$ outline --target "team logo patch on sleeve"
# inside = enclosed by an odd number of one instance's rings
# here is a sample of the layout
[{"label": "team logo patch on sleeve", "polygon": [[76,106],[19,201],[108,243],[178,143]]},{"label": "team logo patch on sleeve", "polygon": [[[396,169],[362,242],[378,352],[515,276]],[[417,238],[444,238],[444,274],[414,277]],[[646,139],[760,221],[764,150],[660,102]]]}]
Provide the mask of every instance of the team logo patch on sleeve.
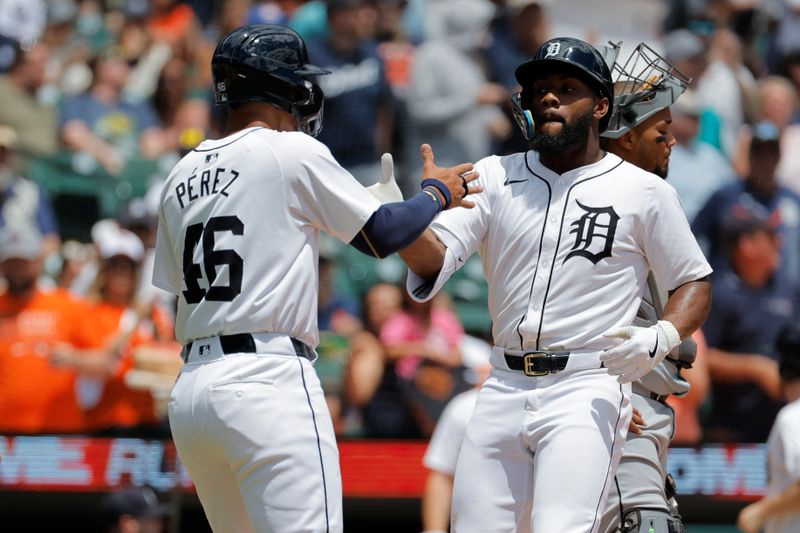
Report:
[{"label": "team logo patch on sleeve", "polygon": [[571,223],[572,228],[569,233],[575,235],[575,242],[569,253],[565,259],[564,263],[571,258],[579,256],[587,259],[596,264],[605,257],[610,257],[618,221],[620,218],[611,206],[599,208],[585,206],[576,200],[576,204],[586,212],[579,219]]}]

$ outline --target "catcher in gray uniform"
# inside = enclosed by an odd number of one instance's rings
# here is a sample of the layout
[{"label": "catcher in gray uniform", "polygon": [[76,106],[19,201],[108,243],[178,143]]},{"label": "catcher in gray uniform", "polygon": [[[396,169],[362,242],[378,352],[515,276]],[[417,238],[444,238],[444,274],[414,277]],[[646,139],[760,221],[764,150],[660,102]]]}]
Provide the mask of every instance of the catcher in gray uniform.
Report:
[{"label": "catcher in gray uniform", "polygon": [[[668,447],[674,431],[674,412],[665,402],[669,394],[684,395],[689,391],[689,384],[680,374],[680,369],[691,367],[696,354],[696,345],[689,337],[657,367],[632,385],[632,400],[635,411],[645,423],[637,433],[629,431],[620,465],[609,494],[601,530],[607,533],[680,533],[685,531],[674,498],[674,483],[666,471]],[[626,161],[666,179],[671,148],[676,142],[670,131],[671,116],[669,108],[685,90],[691,80],[642,42],[624,63],[617,62],[619,45],[612,45],[603,50],[604,59],[611,65],[615,82],[614,110],[608,129],[602,133],[607,150]],[[660,320],[667,294],[659,289],[658,282],[651,271],[640,308],[633,325],[646,328]]]}]

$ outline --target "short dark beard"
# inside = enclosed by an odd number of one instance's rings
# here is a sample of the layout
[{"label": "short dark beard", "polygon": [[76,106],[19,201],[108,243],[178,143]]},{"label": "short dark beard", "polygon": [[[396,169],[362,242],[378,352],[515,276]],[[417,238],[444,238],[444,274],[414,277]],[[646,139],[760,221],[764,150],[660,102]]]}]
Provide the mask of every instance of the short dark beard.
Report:
[{"label": "short dark beard", "polygon": [[658,166],[651,172],[654,174],[663,179],[667,179],[668,175],[668,166]]},{"label": "short dark beard", "polygon": [[561,133],[554,135],[544,133],[540,130],[535,130],[533,135],[529,142],[531,149],[541,153],[546,153],[558,155],[566,154],[587,143],[592,124],[593,112],[589,110],[587,113],[578,117],[571,123],[564,123]]}]

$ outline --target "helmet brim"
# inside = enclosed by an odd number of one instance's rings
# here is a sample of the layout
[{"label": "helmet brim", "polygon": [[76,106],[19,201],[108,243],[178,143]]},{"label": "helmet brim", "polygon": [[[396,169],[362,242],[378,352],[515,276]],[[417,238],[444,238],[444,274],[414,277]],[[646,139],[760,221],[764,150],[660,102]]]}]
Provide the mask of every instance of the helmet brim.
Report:
[{"label": "helmet brim", "polygon": [[326,75],[331,74],[331,71],[314,65],[309,64],[305,64],[300,67],[294,70],[296,74],[304,76],[311,75]]}]

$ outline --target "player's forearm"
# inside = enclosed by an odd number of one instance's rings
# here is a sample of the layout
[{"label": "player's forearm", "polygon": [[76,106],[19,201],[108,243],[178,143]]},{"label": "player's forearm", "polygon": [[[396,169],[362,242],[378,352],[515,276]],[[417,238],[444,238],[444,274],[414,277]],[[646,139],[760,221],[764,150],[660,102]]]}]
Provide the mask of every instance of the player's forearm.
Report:
[{"label": "player's forearm", "polygon": [[710,310],[711,302],[711,284],[706,280],[699,280],[686,283],[674,290],[669,296],[662,319],[671,322],[679,333],[681,339],[687,338],[703,324]]},{"label": "player's forearm", "polygon": [[442,208],[440,200],[434,193],[426,189],[404,202],[397,202],[381,205],[369,219],[350,243],[354,247],[363,253],[378,258],[383,258],[406,247],[422,234]]},{"label": "player's forearm", "polygon": [[426,484],[422,505],[422,519],[424,531],[448,531],[450,522],[450,510],[452,495],[452,489],[453,477],[438,471],[432,470],[429,475]]},{"label": "player's forearm", "polygon": [[436,236],[432,230],[428,229],[416,240],[409,246],[399,252],[401,258],[411,270],[423,279],[435,279],[438,275],[443,266],[445,257],[446,247]]}]

